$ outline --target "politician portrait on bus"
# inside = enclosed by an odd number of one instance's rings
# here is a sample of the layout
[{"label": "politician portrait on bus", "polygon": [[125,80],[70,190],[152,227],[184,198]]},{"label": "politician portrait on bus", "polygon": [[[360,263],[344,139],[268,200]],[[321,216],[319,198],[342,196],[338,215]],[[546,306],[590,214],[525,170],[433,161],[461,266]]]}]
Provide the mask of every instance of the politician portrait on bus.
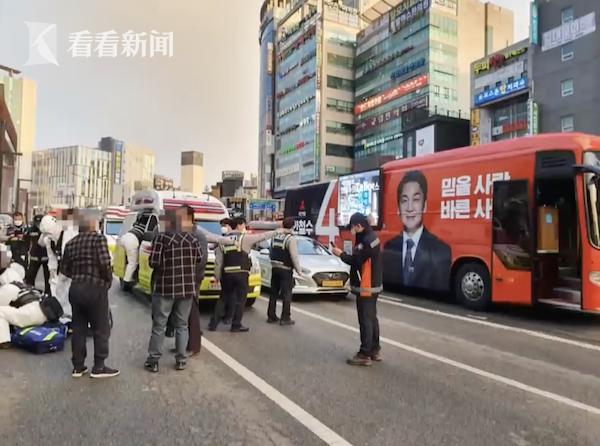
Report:
[{"label": "politician portrait on bus", "polygon": [[414,170],[406,173],[400,182],[397,189],[397,201],[399,217],[402,223],[402,233],[387,242],[384,247],[384,278],[387,283],[402,285],[406,287],[439,290],[447,290],[449,286],[449,279],[451,263],[451,247],[431,233],[424,225],[423,217],[427,210],[428,186],[427,180],[422,172]]}]

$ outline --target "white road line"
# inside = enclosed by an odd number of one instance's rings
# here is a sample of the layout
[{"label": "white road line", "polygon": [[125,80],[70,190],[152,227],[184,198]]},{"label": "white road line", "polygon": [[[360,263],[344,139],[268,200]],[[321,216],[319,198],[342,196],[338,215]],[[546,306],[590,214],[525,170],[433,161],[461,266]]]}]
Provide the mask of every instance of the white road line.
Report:
[{"label": "white road line", "polygon": [[387,304],[404,308],[451,319],[464,321],[480,325],[527,335],[542,339],[574,346],[581,348],[600,352],[600,345],[593,344],[569,339],[537,331],[501,324],[479,319],[474,316],[464,316],[443,312],[439,310],[434,310],[413,305],[399,302],[393,297],[382,295],[385,298],[378,300]]},{"label": "white road line", "polygon": [[[379,341],[412,353],[474,374],[491,380],[562,404],[596,415],[600,415],[600,408],[596,407],[547,391],[528,385],[512,379],[470,366],[464,363],[401,343],[389,338],[381,337]],[[293,311],[344,329],[357,333],[359,333],[358,329],[332,319],[307,311],[296,306],[293,306]],[[268,300],[267,299],[260,297],[264,300]]]},{"label": "white road line", "polygon": [[236,373],[285,411],[328,445],[337,446],[353,446],[339,435],[303,409],[250,370],[226,353],[216,345],[204,337],[203,345],[206,349],[230,368]]}]

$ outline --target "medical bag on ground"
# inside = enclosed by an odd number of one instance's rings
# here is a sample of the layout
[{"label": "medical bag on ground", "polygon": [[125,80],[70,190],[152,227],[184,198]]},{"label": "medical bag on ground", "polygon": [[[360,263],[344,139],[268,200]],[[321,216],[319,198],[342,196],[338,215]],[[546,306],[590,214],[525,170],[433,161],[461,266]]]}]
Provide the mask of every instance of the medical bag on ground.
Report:
[{"label": "medical bag on ground", "polygon": [[60,324],[49,324],[45,325],[23,328],[18,328],[11,334],[11,342],[13,346],[29,351],[36,354],[40,354],[54,352],[63,350],[67,336],[67,329],[66,325]]}]

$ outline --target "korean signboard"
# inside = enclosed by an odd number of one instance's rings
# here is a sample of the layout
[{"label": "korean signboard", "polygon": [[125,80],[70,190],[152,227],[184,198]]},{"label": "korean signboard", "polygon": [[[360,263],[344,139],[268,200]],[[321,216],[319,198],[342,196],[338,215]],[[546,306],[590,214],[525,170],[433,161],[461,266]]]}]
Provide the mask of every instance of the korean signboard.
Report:
[{"label": "korean signboard", "polygon": [[398,69],[392,72],[391,77],[392,80],[395,80],[406,75],[407,74],[425,65],[426,61],[424,57],[418,60],[404,65]]},{"label": "korean signboard", "polygon": [[475,106],[479,106],[486,103],[494,101],[517,92],[525,90],[528,86],[528,81],[526,77],[523,77],[512,82],[504,83],[498,87],[492,88],[476,95],[474,102]]},{"label": "korean signboard", "polygon": [[390,30],[392,33],[396,33],[404,27],[420,17],[431,7],[431,0],[406,0],[391,10],[389,14],[390,22]]},{"label": "korean signboard", "polygon": [[356,131],[359,132],[379,126],[395,119],[399,119],[404,112],[418,108],[426,108],[428,105],[428,96],[421,96],[415,100],[389,111],[373,117],[365,119],[357,123],[356,127]]},{"label": "korean signboard", "polygon": [[471,109],[471,145],[476,145],[480,144],[480,109]]},{"label": "korean signboard", "polygon": [[355,115],[359,115],[371,109],[389,102],[395,99],[420,89],[428,85],[428,74],[423,74],[388,90],[383,93],[355,106]]},{"label": "korean signboard", "polygon": [[527,123],[528,135],[534,135],[539,133],[539,107],[537,103],[532,99],[527,100]]},{"label": "korean signboard", "polygon": [[528,51],[528,47],[523,47],[518,49],[501,53],[497,53],[491,56],[486,60],[474,64],[473,68],[474,74],[479,74],[482,72],[490,70],[499,68],[503,66],[509,61],[524,54]]},{"label": "korean signboard", "polygon": [[539,45],[539,23],[538,8],[536,3],[532,1],[530,11],[530,43],[533,45]]},{"label": "korean signboard", "polygon": [[551,30],[544,33],[542,37],[542,51],[547,51],[578,39],[596,31],[596,18],[595,11],[579,18],[565,23]]}]

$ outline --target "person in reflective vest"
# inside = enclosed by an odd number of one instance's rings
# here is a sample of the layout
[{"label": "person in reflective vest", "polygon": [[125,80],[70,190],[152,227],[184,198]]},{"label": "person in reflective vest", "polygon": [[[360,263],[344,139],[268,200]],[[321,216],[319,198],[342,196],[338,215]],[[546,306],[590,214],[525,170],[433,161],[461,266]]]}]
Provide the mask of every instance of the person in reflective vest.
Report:
[{"label": "person in reflective vest", "polygon": [[44,246],[40,246],[38,243],[42,234],[39,226],[44,215],[36,215],[33,220],[33,223],[27,232],[26,237],[29,243],[29,263],[25,278],[25,283],[32,286],[36,286],[36,280],[40,267],[43,269],[45,294],[51,295],[50,279],[50,274],[48,264],[49,260],[46,247]]},{"label": "person in reflective vest", "polygon": [[22,213],[16,212],[12,215],[13,223],[8,229],[7,234],[8,239],[7,243],[10,247],[12,252],[12,260],[20,264],[25,268],[27,268],[27,254],[28,252],[27,247],[26,234],[27,230]]},{"label": "person in reflective vest", "polygon": [[355,237],[356,241],[352,254],[347,254],[335,246],[332,250],[333,254],[341,258],[343,262],[351,266],[350,279],[352,293],[356,295],[357,310],[360,329],[361,346],[359,352],[352,358],[347,361],[349,365],[370,366],[375,361],[381,361],[379,331],[379,325],[377,315],[377,299],[382,290],[382,265],[380,241],[368,222],[367,217],[359,213],[355,213],[351,216],[348,228]]},{"label": "person in reflective vest", "polygon": [[[215,309],[215,315],[222,312],[223,305],[228,301],[234,306],[233,318],[231,328],[231,332],[246,332],[250,329],[242,325],[243,312],[248,291],[248,280],[252,262],[249,256],[252,247],[256,244],[273,237],[282,231],[281,229],[260,234],[246,234],[246,222],[244,218],[234,218],[232,222],[233,231],[227,235],[236,241],[236,245],[219,245],[215,254],[215,275],[221,282],[224,298],[219,300]],[[220,320],[214,316],[209,325],[209,331],[215,331]]]},{"label": "person in reflective vest", "polygon": [[[272,271],[271,280],[271,291],[267,316],[268,316],[267,323],[275,323],[279,322],[282,326],[296,324],[291,318],[291,309],[292,293],[294,284],[293,271],[295,270],[300,275],[302,275],[302,269],[299,262],[297,247],[297,242],[293,234],[294,218],[288,217],[283,220],[283,232],[277,235],[272,239],[271,246],[270,255]],[[280,297],[283,302],[283,307],[280,320],[276,314],[276,303]]]}]

